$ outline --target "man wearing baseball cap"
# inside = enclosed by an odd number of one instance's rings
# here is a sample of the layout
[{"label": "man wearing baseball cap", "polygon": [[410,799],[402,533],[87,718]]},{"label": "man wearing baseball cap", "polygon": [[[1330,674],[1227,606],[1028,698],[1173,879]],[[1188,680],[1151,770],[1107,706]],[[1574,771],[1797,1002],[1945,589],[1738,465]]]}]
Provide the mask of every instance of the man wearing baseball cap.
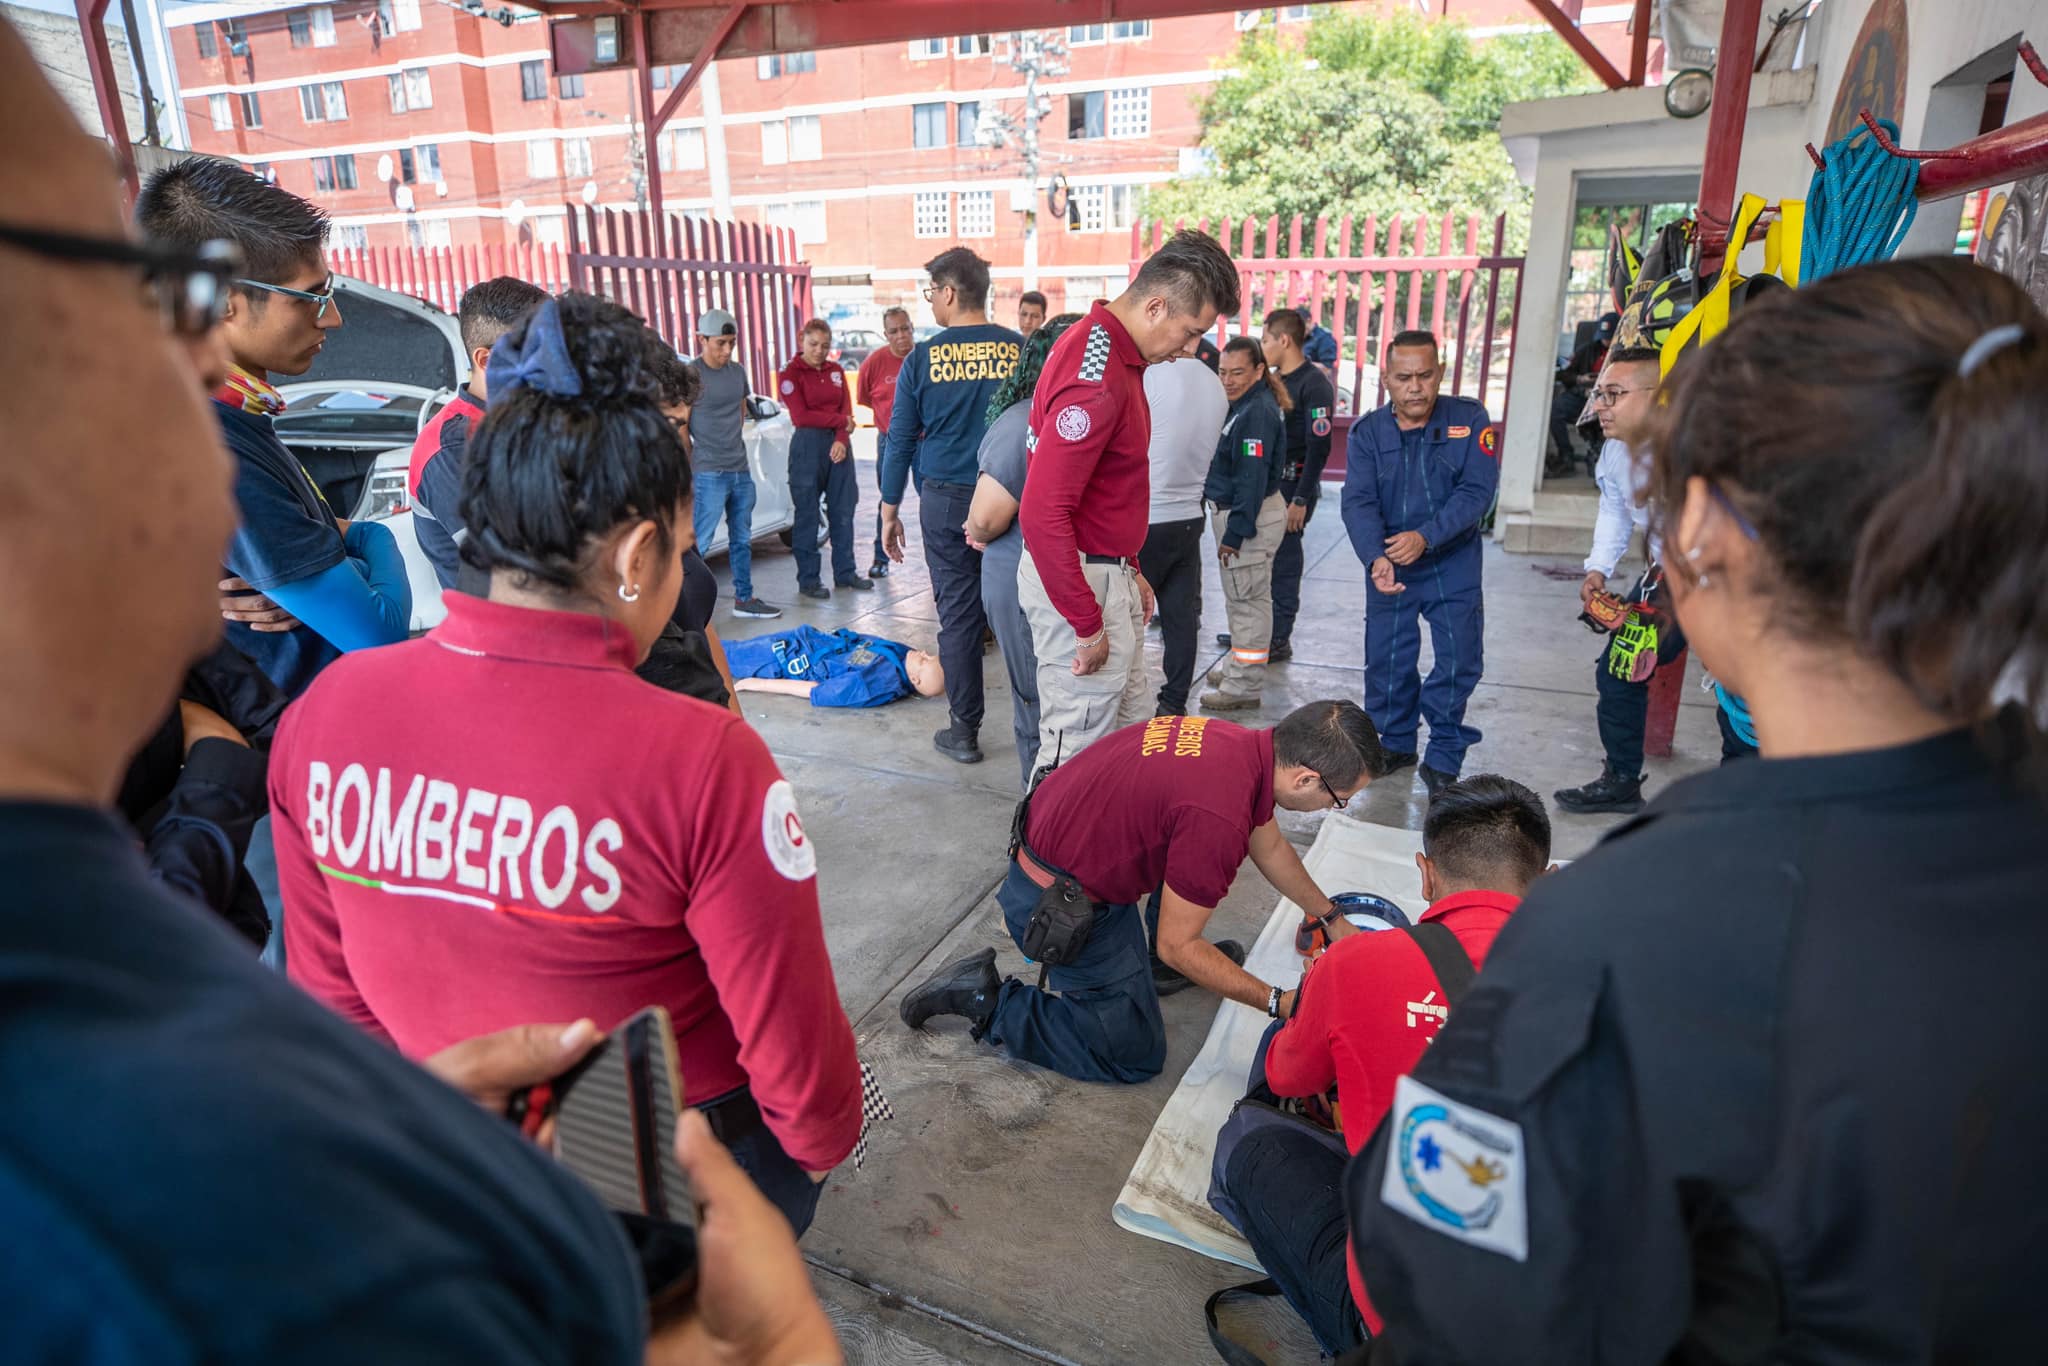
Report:
[{"label": "man wearing baseball cap", "polygon": [[692,455],[695,537],[700,547],[707,546],[721,518],[726,521],[735,616],[760,619],[780,617],[781,610],[755,597],[751,576],[751,532],[756,493],[743,439],[746,402],[752,391],[744,368],[733,360],[737,331],[733,314],[719,308],[704,311],[698,325],[699,354],[693,364],[701,385],[700,396],[691,409],[688,424]]}]

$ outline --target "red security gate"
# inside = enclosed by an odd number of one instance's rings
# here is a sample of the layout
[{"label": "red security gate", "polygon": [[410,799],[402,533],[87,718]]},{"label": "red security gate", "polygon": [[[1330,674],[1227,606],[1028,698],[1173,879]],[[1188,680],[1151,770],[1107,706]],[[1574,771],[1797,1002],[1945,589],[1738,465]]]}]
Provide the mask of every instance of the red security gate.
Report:
[{"label": "red security gate", "polygon": [[771,391],[770,378],[797,353],[800,328],[812,315],[811,267],[798,261],[795,234],[786,228],[665,215],[659,226],[651,213],[586,208],[570,212],[569,276],[571,287],[603,295],[634,311],[681,352],[696,353],[698,321],[708,309],[723,309],[733,313],[739,334],[736,352],[758,390]]},{"label": "red security gate", "polygon": [[[1329,473],[1342,472],[1343,432],[1355,416],[1385,401],[1378,363],[1395,333],[1426,326],[1444,342],[1447,366],[1445,391],[1482,400],[1499,425],[1505,422],[1507,380],[1513,353],[1524,258],[1504,256],[1505,218],[1491,223],[1491,253],[1481,250],[1482,219],[1446,215],[1394,217],[1382,232],[1375,217],[1305,220],[1297,215],[1283,227],[1278,217],[1191,225],[1213,233],[1231,251],[1239,266],[1242,300],[1234,330],[1219,319],[1218,341],[1230,334],[1257,334],[1264,315],[1275,307],[1301,306],[1336,338],[1340,415]],[[1174,230],[1189,224],[1157,222],[1133,228],[1131,271]],[[1354,229],[1362,253],[1353,256]]]}]

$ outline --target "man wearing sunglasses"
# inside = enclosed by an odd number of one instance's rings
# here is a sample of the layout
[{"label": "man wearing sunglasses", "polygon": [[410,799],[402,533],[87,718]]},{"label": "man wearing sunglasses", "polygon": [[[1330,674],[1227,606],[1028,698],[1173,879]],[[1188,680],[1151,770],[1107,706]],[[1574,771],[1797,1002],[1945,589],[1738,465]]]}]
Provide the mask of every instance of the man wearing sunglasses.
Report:
[{"label": "man wearing sunglasses", "polygon": [[998,895],[1008,931],[1020,947],[1046,893],[1076,883],[1094,910],[1085,938],[1036,985],[997,977],[993,947],[949,963],[904,998],[899,1015],[913,1029],[937,1015],[964,1015],[978,1039],[1078,1080],[1140,1082],[1157,1075],[1165,1063],[1166,1039],[1158,998],[1194,984],[1282,1019],[1290,1014],[1294,996],[1244,970],[1245,950],[1234,941],[1209,942],[1202,934],[1248,856],[1271,885],[1339,939],[1354,931],[1309,875],[1275,819],[1276,808],[1301,812],[1341,809],[1382,770],[1383,756],[1370,718],[1350,701],[1324,700],[1299,708],[1271,730],[1251,730],[1220,719],[1165,715],[1109,733],[1046,774],[1021,806],[1012,833],[1017,845]]},{"label": "man wearing sunglasses", "polygon": [[404,640],[410,623],[411,595],[402,557],[387,527],[343,522],[274,431],[273,418],[285,405],[269,376],[305,374],[342,318],[322,252],[327,220],[317,208],[224,160],[197,157],[152,175],[136,204],[137,221],[148,239],[168,250],[196,253],[207,243],[227,242],[242,261],[218,305],[218,332],[232,366],[213,395],[213,409],[236,465],[235,489],[241,524],[225,556],[225,569],[245,594],[225,607],[230,643],[249,657],[289,696],[298,696],[325,665],[346,651]]}]

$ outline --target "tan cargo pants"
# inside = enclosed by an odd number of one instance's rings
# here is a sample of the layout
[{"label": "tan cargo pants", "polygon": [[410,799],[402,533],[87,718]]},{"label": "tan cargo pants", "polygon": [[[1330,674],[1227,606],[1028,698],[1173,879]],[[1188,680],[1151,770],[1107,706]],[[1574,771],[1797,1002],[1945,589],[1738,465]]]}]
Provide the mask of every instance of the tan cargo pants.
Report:
[{"label": "tan cargo pants", "polygon": [[1018,577],[1018,600],[1029,623],[1037,659],[1040,717],[1040,766],[1067,759],[1111,731],[1151,717],[1154,689],[1145,664],[1143,610],[1135,563],[1079,565],[1102,611],[1110,652],[1104,665],[1092,674],[1078,677],[1071,671],[1077,648],[1074,629],[1050,601],[1029,548],[1022,552]]},{"label": "tan cargo pants", "polygon": [[[1259,697],[1265,679],[1272,631],[1272,584],[1274,555],[1285,532],[1286,499],[1276,491],[1261,504],[1256,518],[1255,533],[1221,569],[1231,647],[1228,657],[1208,676],[1221,692],[1242,697]],[[1228,524],[1229,508],[1214,508],[1210,519],[1219,547]]]}]

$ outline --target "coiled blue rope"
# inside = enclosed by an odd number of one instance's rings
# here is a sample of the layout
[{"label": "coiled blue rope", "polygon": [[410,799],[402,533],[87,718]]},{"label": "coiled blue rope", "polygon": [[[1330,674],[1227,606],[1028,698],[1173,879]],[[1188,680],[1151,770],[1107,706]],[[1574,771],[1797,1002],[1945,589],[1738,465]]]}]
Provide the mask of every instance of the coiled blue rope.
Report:
[{"label": "coiled blue rope", "polygon": [[[1900,247],[1917,213],[1918,161],[1887,152],[1868,128],[1859,123],[1855,130],[1825,149],[1823,169],[1816,171],[1809,188],[1800,267],[1800,281],[1805,284],[1845,267],[1890,259]],[[1896,146],[1900,130],[1895,123],[1879,119],[1879,124]]]}]

